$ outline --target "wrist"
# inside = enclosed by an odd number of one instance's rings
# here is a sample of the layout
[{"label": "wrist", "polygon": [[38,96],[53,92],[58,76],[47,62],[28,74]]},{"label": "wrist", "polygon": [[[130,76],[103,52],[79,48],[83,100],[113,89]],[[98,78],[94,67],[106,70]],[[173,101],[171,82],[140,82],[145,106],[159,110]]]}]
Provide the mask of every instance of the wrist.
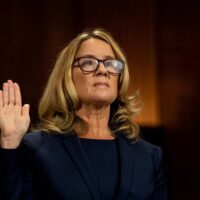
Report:
[{"label": "wrist", "polygon": [[16,149],[19,145],[21,141],[21,138],[17,137],[12,137],[14,136],[10,137],[3,137],[1,136],[0,140],[0,144],[1,148],[8,149]]}]

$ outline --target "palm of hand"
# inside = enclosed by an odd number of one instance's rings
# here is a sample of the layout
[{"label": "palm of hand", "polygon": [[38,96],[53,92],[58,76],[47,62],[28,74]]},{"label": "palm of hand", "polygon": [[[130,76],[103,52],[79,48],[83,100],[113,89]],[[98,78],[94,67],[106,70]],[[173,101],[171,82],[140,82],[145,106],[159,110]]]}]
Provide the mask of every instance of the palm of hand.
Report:
[{"label": "palm of hand", "polygon": [[3,91],[4,92],[0,91],[0,118],[1,140],[1,145],[2,147],[11,148],[16,148],[20,143],[23,136],[26,132],[29,126],[30,121],[29,112],[29,105],[25,104],[27,105],[22,106],[21,103],[21,95],[19,85],[10,81],[6,82],[8,83],[4,83],[3,87]]}]

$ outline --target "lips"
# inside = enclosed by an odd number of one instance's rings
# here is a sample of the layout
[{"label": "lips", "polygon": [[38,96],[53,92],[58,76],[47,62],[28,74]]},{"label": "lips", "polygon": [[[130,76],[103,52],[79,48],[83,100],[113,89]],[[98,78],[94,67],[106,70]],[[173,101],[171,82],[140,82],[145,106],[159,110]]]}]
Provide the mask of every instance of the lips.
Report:
[{"label": "lips", "polygon": [[104,86],[109,87],[109,84],[106,82],[97,82],[93,84],[95,85],[93,86]]}]

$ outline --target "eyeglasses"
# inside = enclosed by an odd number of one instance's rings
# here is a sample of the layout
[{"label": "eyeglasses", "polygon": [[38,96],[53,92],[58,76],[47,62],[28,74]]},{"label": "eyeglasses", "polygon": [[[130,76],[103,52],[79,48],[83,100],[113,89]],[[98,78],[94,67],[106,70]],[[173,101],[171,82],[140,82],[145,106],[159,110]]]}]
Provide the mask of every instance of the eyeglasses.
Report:
[{"label": "eyeglasses", "polygon": [[[124,61],[117,59],[109,59],[101,60],[96,58],[88,57],[80,57],[76,59],[75,59],[74,63],[74,67],[78,66],[84,72],[92,72],[96,71],[99,66],[99,64],[100,62],[104,64],[104,66],[107,70],[109,72],[112,74],[118,74],[122,73],[122,72],[124,68]],[[78,65],[75,64],[77,63]]]}]

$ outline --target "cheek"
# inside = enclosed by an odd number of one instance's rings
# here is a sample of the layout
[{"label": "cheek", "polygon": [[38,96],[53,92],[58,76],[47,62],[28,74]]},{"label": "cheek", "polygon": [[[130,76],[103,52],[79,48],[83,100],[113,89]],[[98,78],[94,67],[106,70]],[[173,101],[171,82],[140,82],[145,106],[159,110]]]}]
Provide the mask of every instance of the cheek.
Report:
[{"label": "cheek", "polygon": [[89,86],[90,84],[88,79],[84,76],[77,76],[74,74],[73,82],[74,82],[75,87],[77,91],[78,96],[81,98],[81,97],[86,95],[87,94],[89,90]]},{"label": "cheek", "polygon": [[75,87],[78,93],[78,95],[81,91],[85,90],[85,85],[86,87],[85,81],[81,78],[77,79],[74,81],[74,83]]},{"label": "cheek", "polygon": [[114,92],[117,97],[118,94],[118,80],[119,82],[118,77],[115,77],[112,82],[113,94]]}]

